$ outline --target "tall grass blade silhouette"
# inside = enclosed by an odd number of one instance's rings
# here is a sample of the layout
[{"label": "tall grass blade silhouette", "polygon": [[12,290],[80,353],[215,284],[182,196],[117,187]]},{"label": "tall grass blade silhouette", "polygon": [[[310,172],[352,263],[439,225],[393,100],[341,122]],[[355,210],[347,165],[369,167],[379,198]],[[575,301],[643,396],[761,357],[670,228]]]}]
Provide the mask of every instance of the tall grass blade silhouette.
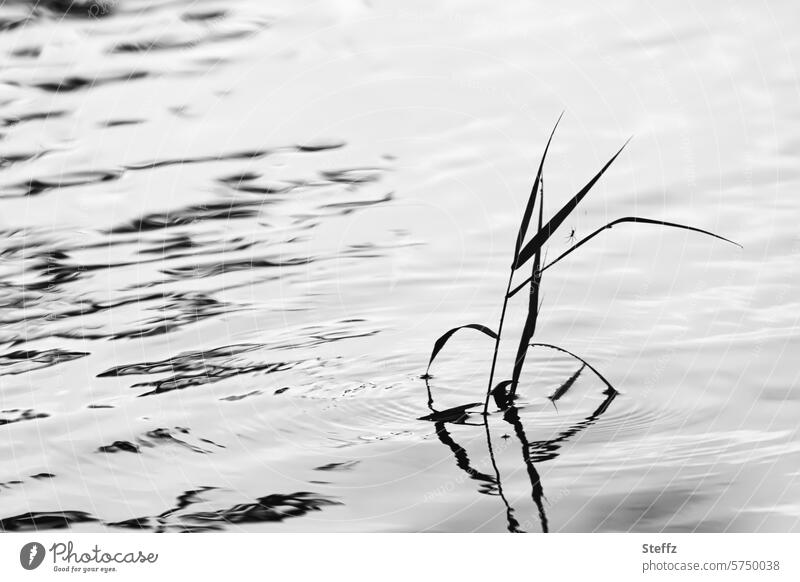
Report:
[{"label": "tall grass blade silhouette", "polygon": [[514,253],[514,263],[516,261],[525,238],[532,216],[538,192],[539,192],[543,174],[544,163],[551,143],[556,130],[563,116],[563,111],[554,125],[545,147],[532,188],[529,196],[517,236]]},{"label": "tall grass blade silhouette", "polygon": [[[541,191],[541,185],[544,165],[549,148],[556,130],[563,116],[563,111],[554,125],[543,152],[532,188],[526,206],[517,236],[512,264],[510,270],[506,292],[504,298],[493,355],[485,399],[484,414],[488,414],[488,407],[499,351],[501,336],[509,299],[508,295],[513,279],[520,250],[527,232],[536,202],[537,196]],[[539,229],[541,229],[542,215],[542,202],[541,195],[539,195],[540,210],[539,215]]]},{"label": "tall grass blade silhouette", "polygon": [[[512,402],[513,400],[527,353],[529,343],[535,333],[539,310],[539,297],[541,278],[540,266],[541,256],[541,251],[537,250],[534,255],[531,277],[531,285],[529,294],[527,315],[520,338],[513,368],[509,397]],[[542,184],[539,195],[538,233],[542,231],[544,200],[544,190]],[[511,297],[507,294],[506,301]]]},{"label": "tall grass blade silhouette", "polygon": [[518,269],[526,263],[543,245],[558,228],[577,206],[621,153],[630,141],[630,137],[617,152],[593,178],[574,196],[556,213],[544,227],[539,229],[535,236],[521,250],[515,261],[514,268]]},{"label": "tall grass blade silhouette", "polygon": [[[627,141],[622,147],[590,181],[551,218],[547,225],[543,227],[543,189],[540,189],[539,200],[539,222],[537,232],[529,243],[516,252],[512,271],[520,268],[533,256],[532,276],[528,279],[531,283],[528,311],[519,343],[512,373],[512,381],[509,397],[513,400],[527,353],[529,343],[535,332],[538,315],[539,293],[541,282],[541,249],[552,233],[558,228],[577,206],[619,155],[627,144]],[[507,291],[506,301],[513,295]],[[541,177],[540,173],[537,177],[537,183]]]}]

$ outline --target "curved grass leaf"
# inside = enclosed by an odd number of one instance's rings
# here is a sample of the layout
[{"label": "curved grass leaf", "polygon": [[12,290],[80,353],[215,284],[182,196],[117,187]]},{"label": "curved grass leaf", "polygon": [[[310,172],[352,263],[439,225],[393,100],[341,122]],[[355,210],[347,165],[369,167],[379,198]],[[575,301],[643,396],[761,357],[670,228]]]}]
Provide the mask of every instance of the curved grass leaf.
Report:
[{"label": "curved grass leaf", "polygon": [[567,354],[581,362],[593,372],[613,393],[617,394],[618,392],[600,372],[582,358],[563,348],[551,344],[539,343],[531,343],[530,347],[543,347],[559,351]]},{"label": "curved grass leaf", "polygon": [[516,261],[528,230],[541,180],[543,171],[543,166],[554,134],[564,114],[562,111],[552,130],[541,158],[539,166],[519,229],[514,252],[514,263]]},{"label": "curved grass leaf", "polygon": [[541,228],[519,253],[512,268],[517,270],[526,263],[544,244],[549,238],[559,227],[591,189],[603,174],[619,155],[630,140],[630,138],[620,149],[590,181],[557,212],[543,228]]},{"label": "curved grass leaf", "polygon": [[443,348],[449,339],[458,331],[462,329],[473,329],[479,331],[492,338],[497,339],[497,334],[489,328],[480,324],[467,324],[449,330],[436,340],[433,348],[425,375],[429,376],[430,367],[438,354]]},{"label": "curved grass leaf", "polygon": [[[599,228],[592,233],[581,240],[544,267],[541,269],[543,271],[557,263],[606,229],[610,229],[617,224],[628,223],[640,223],[664,226],[686,230],[707,235],[738,246],[742,248],[738,243],[706,230],[681,224],[639,217],[623,217],[615,220]],[[509,295],[513,295],[516,290]]]},{"label": "curved grass leaf", "polygon": [[[540,270],[543,272],[560,261],[606,229],[610,229],[616,225],[624,223],[635,223],[650,224],[682,229],[707,235],[735,245],[742,248],[741,244],[706,230],[677,223],[638,217],[624,217],[613,221],[599,228],[578,242],[545,266]],[[531,281],[532,277],[529,277],[508,293],[507,297],[511,298]]]}]

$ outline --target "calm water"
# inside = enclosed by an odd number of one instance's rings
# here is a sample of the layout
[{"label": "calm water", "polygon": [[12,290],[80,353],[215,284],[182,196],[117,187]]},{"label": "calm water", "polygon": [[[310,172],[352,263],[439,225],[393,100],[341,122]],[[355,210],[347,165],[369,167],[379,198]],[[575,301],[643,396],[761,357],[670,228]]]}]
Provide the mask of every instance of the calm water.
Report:
[{"label": "calm water", "polygon": [[[113,0],[65,15],[58,2],[4,2],[0,10],[0,319],[0,519],[5,530],[70,526],[76,530],[483,531],[800,531],[798,347],[800,88],[797,2],[660,3],[658,10],[638,2],[556,8],[552,3],[404,3],[403,8],[372,0],[305,3]],[[570,230],[580,236],[618,216],[636,215],[695,224],[741,242],[743,249],[680,231],[621,225],[547,273],[537,341],[561,344],[592,362],[621,392],[613,399],[586,369],[555,404],[548,399],[580,366],[554,351],[531,352],[519,400],[512,413],[434,415],[432,423],[423,375],[433,341],[446,329],[469,322],[496,326],[516,229],[546,136],[561,110],[567,110],[546,165],[546,211],[553,212],[593,174],[630,134],[635,140],[550,243],[550,257],[566,249]],[[441,355],[430,380],[434,411],[482,401],[493,345],[480,334],[461,332]],[[510,339],[522,328],[525,300],[513,301],[507,326]],[[499,377],[508,377],[515,337],[503,348]]]}]

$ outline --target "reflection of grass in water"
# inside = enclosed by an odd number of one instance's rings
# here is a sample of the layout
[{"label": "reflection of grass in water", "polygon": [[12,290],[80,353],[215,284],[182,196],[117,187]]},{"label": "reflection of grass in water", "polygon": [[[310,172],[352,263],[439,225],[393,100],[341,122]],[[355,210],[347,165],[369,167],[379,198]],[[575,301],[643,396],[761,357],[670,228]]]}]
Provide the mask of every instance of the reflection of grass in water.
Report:
[{"label": "reflection of grass in water", "polygon": [[[503,420],[511,425],[522,449],[522,455],[531,486],[531,497],[537,509],[542,532],[550,531],[543,503],[544,495],[542,484],[534,463],[555,458],[558,450],[565,441],[594,424],[607,409],[618,393],[608,380],[583,358],[559,346],[538,342],[532,342],[540,309],[539,296],[543,272],[568,256],[605,230],[624,223],[638,223],[689,230],[717,238],[733,244],[737,243],[705,230],[681,224],[639,217],[626,217],[615,220],[599,228],[580,240],[574,240],[574,229],[569,239],[574,244],[555,259],[543,266],[543,246],[572,212],[619,155],[627,142],[583,188],[574,196],[545,224],[543,218],[543,165],[555,130],[555,126],[544,151],[517,235],[511,268],[497,332],[482,324],[467,324],[449,330],[435,341],[424,378],[428,392],[428,405],[433,413],[421,419],[436,422],[436,433],[440,441],[454,453],[458,467],[472,478],[482,482],[486,493],[498,495],[504,503],[508,528],[512,533],[522,531],[513,509],[503,491],[500,472],[496,462],[488,421],[488,402],[492,396],[498,408],[504,411]],[[494,339],[495,345],[482,414],[489,456],[494,472],[494,477],[473,468],[465,450],[453,440],[446,428],[446,423],[469,424],[469,408],[479,407],[481,403],[472,403],[440,411],[435,410],[429,383],[431,365],[451,337],[460,329],[474,329]],[[518,384],[529,347],[543,347],[564,353],[582,363],[581,368],[563,383],[549,398],[554,404],[567,393],[585,368],[591,370],[605,385],[605,399],[593,413],[550,440],[531,442],[527,439],[518,409],[514,404]],[[509,300],[527,286],[529,291],[527,315],[519,343],[510,380],[503,380],[494,386],[497,358]],[[512,289],[515,273],[530,261],[532,274]],[[538,201],[537,230],[526,244],[525,240]]]},{"label": "reflection of grass in water", "polygon": [[[457,467],[466,473],[470,479],[478,481],[480,493],[499,496],[504,506],[508,531],[514,533],[524,532],[513,507],[504,491],[500,472],[496,459],[487,415],[482,415],[482,422],[477,424],[470,422],[469,409],[481,405],[477,402],[440,411],[435,410],[429,383],[426,377],[426,387],[428,394],[428,405],[433,413],[419,419],[434,422],[436,436],[454,455]],[[594,412],[548,441],[528,441],[517,406],[505,404],[507,397],[504,389],[511,381],[504,381],[498,385],[499,390],[492,391],[498,407],[505,409],[503,420],[511,425],[521,445],[522,456],[531,487],[531,498],[537,509],[539,525],[544,533],[549,532],[549,522],[546,514],[544,489],[534,463],[553,459],[564,442],[594,424],[607,410],[618,393],[610,385],[603,393],[606,397]],[[447,423],[461,425],[484,426],[488,455],[493,471],[493,475],[479,471],[473,465],[465,449],[455,441],[446,427]],[[561,397],[569,390],[583,368],[582,366],[578,372],[569,378],[550,398]]]},{"label": "reflection of grass in water", "polygon": [[[539,296],[542,280],[542,273],[568,256],[605,230],[620,224],[635,223],[670,227],[697,232],[736,244],[725,238],[705,230],[677,223],[638,217],[626,217],[615,220],[601,227],[578,241],[552,261],[543,266],[543,247],[550,237],[564,222],[620,154],[627,143],[601,168],[599,172],[545,224],[543,218],[543,169],[546,156],[558,122],[557,122],[545,147],[517,235],[511,267],[497,332],[482,324],[469,324],[450,329],[435,342],[425,376],[429,378],[431,365],[450,338],[460,329],[474,329],[494,339],[495,345],[484,404],[484,414],[487,414],[490,397],[493,392],[509,386],[505,406],[511,405],[515,397],[521,374],[529,347],[545,347],[561,351],[578,360],[594,372],[609,388],[613,389],[608,381],[594,368],[584,360],[569,351],[554,345],[531,342],[535,332],[539,311]],[[509,300],[526,286],[529,291],[527,316],[519,341],[511,377],[493,389],[498,353]],[[530,261],[532,274],[512,289],[515,274]],[[538,203],[538,225],[535,234],[525,243],[533,214]]]}]

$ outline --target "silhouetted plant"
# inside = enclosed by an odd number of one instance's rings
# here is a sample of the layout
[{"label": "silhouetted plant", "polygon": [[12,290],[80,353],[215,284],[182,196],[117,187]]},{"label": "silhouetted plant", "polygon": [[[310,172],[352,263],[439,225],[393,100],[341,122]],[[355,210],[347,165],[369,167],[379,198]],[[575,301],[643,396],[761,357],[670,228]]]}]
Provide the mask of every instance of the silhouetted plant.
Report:
[{"label": "silhouetted plant", "polygon": [[[552,261],[542,266],[544,245],[583,199],[620,154],[630,140],[625,143],[579,192],[572,197],[546,224],[543,219],[543,169],[548,150],[563,113],[556,123],[546,144],[523,215],[516,240],[507,287],[504,298],[497,332],[482,324],[467,324],[449,330],[435,342],[424,378],[429,378],[431,365],[451,337],[460,329],[474,329],[494,339],[495,344],[484,406],[483,415],[487,414],[490,396],[494,393],[496,401],[501,408],[507,408],[514,400],[525,360],[529,347],[544,347],[560,351],[576,359],[591,370],[612,392],[617,392],[600,373],[583,359],[563,348],[549,344],[532,343],[539,312],[539,295],[542,282],[542,273],[568,256],[605,230],[624,223],[637,223],[677,228],[700,233],[740,246],[731,240],[702,229],[681,224],[639,217],[623,217],[606,224],[578,241]],[[498,355],[509,299],[527,286],[529,293],[527,316],[519,341],[511,378],[501,382],[493,389]],[[530,262],[532,274],[512,289],[515,274]],[[537,230],[526,244],[525,240],[538,202]]]}]

